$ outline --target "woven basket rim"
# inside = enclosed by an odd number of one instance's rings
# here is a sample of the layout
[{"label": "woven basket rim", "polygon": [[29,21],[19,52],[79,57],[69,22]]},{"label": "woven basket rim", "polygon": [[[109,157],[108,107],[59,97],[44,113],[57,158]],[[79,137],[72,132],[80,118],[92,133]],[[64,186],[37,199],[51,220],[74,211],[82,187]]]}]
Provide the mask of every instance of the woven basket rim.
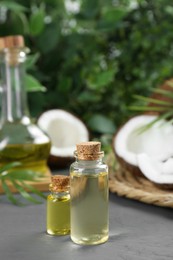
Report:
[{"label": "woven basket rim", "polygon": [[127,198],[136,200],[149,204],[157,205],[157,206],[173,208],[173,190],[165,190],[143,177],[136,176],[129,172],[119,167],[116,171],[111,173],[109,177],[109,188],[112,193],[116,193],[117,195],[126,197]]}]

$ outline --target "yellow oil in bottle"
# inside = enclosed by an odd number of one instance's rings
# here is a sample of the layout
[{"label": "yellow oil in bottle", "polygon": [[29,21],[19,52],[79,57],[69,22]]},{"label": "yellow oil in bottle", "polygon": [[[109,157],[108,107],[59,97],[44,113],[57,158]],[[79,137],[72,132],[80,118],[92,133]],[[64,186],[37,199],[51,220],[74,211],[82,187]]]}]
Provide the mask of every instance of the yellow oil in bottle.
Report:
[{"label": "yellow oil in bottle", "polygon": [[25,86],[26,81],[25,78],[25,64],[27,57],[28,49],[25,45],[23,36],[17,35],[10,35],[12,36],[0,37],[0,67],[1,85],[2,89],[1,94],[1,109],[0,132],[0,167],[12,162],[17,161],[21,163],[20,169],[25,170],[27,169],[39,172],[45,174],[48,170],[46,163],[50,150],[50,140],[37,125],[33,123],[30,117],[27,101],[27,96]]},{"label": "yellow oil in bottle", "polygon": [[65,195],[61,197],[57,197],[50,194],[47,199],[47,233],[53,235],[65,235],[70,233],[70,195]]},{"label": "yellow oil in bottle", "polygon": [[0,151],[0,168],[4,165],[12,162],[17,161],[21,162],[21,166],[17,168],[22,169],[27,169],[39,172],[45,174],[48,170],[47,163],[47,159],[49,155],[50,147],[50,143],[49,141],[45,143],[33,143],[13,144],[8,144],[1,150]]},{"label": "yellow oil in bottle", "polygon": [[51,235],[66,235],[70,233],[70,203],[69,182],[69,177],[65,176],[57,175],[55,175],[51,177],[52,181],[52,182],[49,187],[51,193],[47,198],[47,233]]},{"label": "yellow oil in bottle", "polygon": [[71,234],[71,238],[75,243],[80,244],[98,244],[106,242],[108,239],[108,185],[108,172],[103,172],[96,174],[88,174],[71,172]]}]

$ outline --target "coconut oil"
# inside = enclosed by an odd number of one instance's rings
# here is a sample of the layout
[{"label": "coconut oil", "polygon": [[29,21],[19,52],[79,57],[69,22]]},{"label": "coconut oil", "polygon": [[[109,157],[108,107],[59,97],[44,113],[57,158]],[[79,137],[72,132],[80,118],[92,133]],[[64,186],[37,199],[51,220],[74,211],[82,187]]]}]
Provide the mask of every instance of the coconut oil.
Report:
[{"label": "coconut oil", "polygon": [[48,171],[47,162],[50,150],[50,140],[37,125],[33,123],[30,117],[27,102],[27,97],[25,87],[25,63],[28,51],[24,44],[24,40],[22,36],[8,36],[0,38],[0,65],[1,91],[0,95],[1,101],[0,141],[0,167],[12,162],[17,161],[21,163],[20,169],[27,169],[39,172],[44,174]]},{"label": "coconut oil", "polygon": [[[80,152],[78,152],[77,161],[71,167],[70,177],[71,195],[71,237],[72,241],[78,244],[89,245],[100,244],[106,242],[108,239],[109,233],[108,200],[108,170],[106,165],[102,163],[102,152],[94,152],[92,156],[91,155],[94,149],[92,146],[98,145],[98,142],[89,142],[80,144],[83,148],[83,152],[88,154],[82,157],[82,160],[80,160]],[[88,160],[84,160],[85,157]]]},{"label": "coconut oil", "polygon": [[50,185],[50,189],[51,193],[47,198],[47,233],[51,235],[65,235],[70,233],[70,203],[69,182],[69,177],[65,176],[57,175],[53,176],[52,177],[52,182]]},{"label": "coconut oil", "polygon": [[20,170],[25,169],[29,169],[33,171],[39,172],[43,174],[47,172],[48,170],[47,163],[47,159],[49,154],[50,146],[50,142],[46,142],[48,143],[36,144],[32,143],[32,144],[10,144],[5,147],[1,152],[0,150],[0,167],[4,166],[4,165],[15,161],[19,161],[21,162],[21,166],[15,168]]}]

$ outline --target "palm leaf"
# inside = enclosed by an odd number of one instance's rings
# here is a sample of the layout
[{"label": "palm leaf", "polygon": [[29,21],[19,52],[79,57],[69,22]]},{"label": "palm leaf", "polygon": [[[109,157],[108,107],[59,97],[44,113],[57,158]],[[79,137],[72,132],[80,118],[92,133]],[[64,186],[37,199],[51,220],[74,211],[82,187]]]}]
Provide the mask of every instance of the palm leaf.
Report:
[{"label": "palm leaf", "polygon": [[2,187],[7,197],[13,204],[18,205],[22,205],[19,200],[15,198],[8,185],[8,181],[10,181],[12,185],[16,188],[23,198],[33,203],[41,203],[41,201],[39,201],[29,194],[25,189],[26,188],[38,196],[45,199],[46,197],[43,193],[34,188],[33,186],[25,182],[28,181],[40,181],[42,176],[39,172],[35,172],[30,170],[18,170],[14,168],[22,165],[21,164],[20,162],[14,162],[6,165],[1,168],[0,169],[0,180],[2,184]]},{"label": "palm leaf", "polygon": [[12,168],[14,168],[22,165],[21,164],[20,162],[13,162],[11,163],[10,163],[0,168],[0,174],[1,174],[7,171]]},{"label": "palm leaf", "polygon": [[[139,133],[141,133],[145,131],[151,127],[157,122],[162,119],[166,119],[168,121],[166,122],[172,123],[173,121],[173,102],[170,101],[172,100],[162,100],[158,98],[154,98],[146,97],[138,95],[134,95],[134,97],[138,100],[143,101],[148,103],[152,102],[151,103],[155,104],[155,106],[150,106],[144,105],[132,106],[128,107],[132,110],[137,111],[141,111],[145,112],[150,111],[148,112],[154,111],[162,113],[156,117],[158,118],[155,119],[151,122],[140,128]],[[166,97],[170,99],[173,99],[173,90],[171,90],[159,88],[153,89],[152,87],[153,92],[160,94],[162,94],[163,97]],[[169,81],[167,83],[172,89],[173,87],[173,82]]]},{"label": "palm leaf", "polygon": [[[21,180],[28,181],[40,181],[40,178],[43,176],[39,174],[41,173],[30,171],[32,170],[13,170],[6,173],[6,178]],[[1,179],[1,175],[0,177]]]},{"label": "palm leaf", "polygon": [[168,97],[172,99],[173,99],[173,91],[172,90],[160,89],[159,88],[157,89],[151,88],[151,90],[155,93],[161,94],[166,97]]},{"label": "palm leaf", "polygon": [[36,189],[32,186],[27,183],[21,181],[22,185],[26,188],[40,197],[44,199],[46,199],[46,197],[43,193]]},{"label": "palm leaf", "polygon": [[163,107],[155,106],[150,107],[146,106],[130,106],[128,107],[130,110],[139,111],[150,111],[163,112],[168,110],[172,110],[173,112],[173,107],[165,107],[161,106]]},{"label": "palm leaf", "polygon": [[172,105],[172,102],[170,101],[165,101],[157,99],[146,97],[145,97],[138,95],[134,95],[135,98],[142,101],[149,102],[147,103],[151,102],[155,104],[158,104],[167,106]]},{"label": "palm leaf", "polygon": [[[166,113],[165,113],[159,116],[149,123],[143,126],[138,129],[137,130],[138,133],[140,134],[149,129],[156,123],[162,119],[166,119],[170,117],[172,114],[173,116],[173,111],[171,111]],[[169,121],[168,121],[169,123],[171,122]]]},{"label": "palm leaf", "polygon": [[10,201],[14,204],[17,205],[21,205],[19,201],[16,199],[15,198],[9,188],[4,179],[1,179],[2,185],[2,187],[4,191],[7,196],[7,197],[9,200]]},{"label": "palm leaf", "polygon": [[11,179],[11,183],[12,182],[14,186],[25,199],[29,201],[37,204],[42,203],[33,197],[27,192],[26,191],[26,190],[13,179]]}]

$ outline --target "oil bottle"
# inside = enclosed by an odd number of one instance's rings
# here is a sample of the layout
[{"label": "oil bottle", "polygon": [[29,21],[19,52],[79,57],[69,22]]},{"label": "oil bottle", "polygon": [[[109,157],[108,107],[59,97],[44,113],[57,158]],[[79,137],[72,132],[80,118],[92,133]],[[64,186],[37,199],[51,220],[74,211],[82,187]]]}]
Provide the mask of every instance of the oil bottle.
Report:
[{"label": "oil bottle", "polygon": [[45,174],[48,170],[47,163],[47,159],[49,155],[50,147],[50,140],[31,120],[27,104],[27,99],[25,87],[25,63],[27,56],[28,50],[25,46],[23,36],[9,36],[0,38],[0,74],[1,82],[0,80],[1,114],[0,137],[0,167],[8,163],[15,161],[21,162],[20,169],[28,169]]},{"label": "oil bottle", "polygon": [[72,241],[78,244],[87,245],[91,245],[105,243],[108,239],[109,228],[108,207],[108,169],[107,165],[102,162],[103,155],[104,155],[102,151],[100,151],[101,146],[101,142],[86,142],[77,144],[77,149],[75,152],[76,161],[71,165],[70,170],[70,183],[71,205],[71,237]]},{"label": "oil bottle", "polygon": [[65,235],[70,233],[70,200],[69,185],[69,181],[70,181],[68,176],[59,175],[55,175],[51,177],[52,181],[49,187],[51,193],[47,198],[47,233],[51,235]]}]

